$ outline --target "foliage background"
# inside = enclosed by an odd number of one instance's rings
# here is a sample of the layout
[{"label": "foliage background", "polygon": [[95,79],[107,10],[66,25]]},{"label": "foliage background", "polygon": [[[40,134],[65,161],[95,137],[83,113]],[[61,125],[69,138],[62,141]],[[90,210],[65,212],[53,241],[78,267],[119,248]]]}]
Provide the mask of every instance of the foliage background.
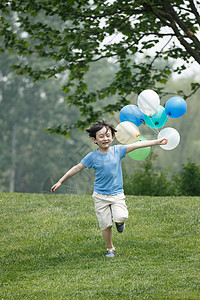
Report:
[{"label": "foliage background", "polygon": [[[11,70],[7,67],[11,60],[15,59],[14,54],[3,54],[0,59],[1,73],[0,81],[1,91],[0,111],[1,117],[0,121],[1,149],[0,154],[1,158],[0,163],[0,187],[1,191],[10,191],[12,184],[11,175],[14,175],[14,191],[21,192],[50,192],[50,186],[64,173],[90,151],[95,150],[95,146],[84,131],[74,130],[69,140],[63,136],[51,135],[44,130],[50,125],[71,123],[76,119],[80,118],[80,113],[73,107],[68,106],[63,99],[63,94],[60,90],[62,79],[43,81],[39,83],[33,83],[30,78],[13,76]],[[198,115],[200,107],[198,91],[187,100],[188,108],[186,114],[178,119],[169,119],[165,127],[175,127],[181,135],[181,141],[178,147],[171,151],[166,151],[158,147],[154,147],[153,151],[157,156],[153,163],[157,172],[179,172],[187,162],[189,158],[197,165],[200,160],[200,143]],[[93,66],[87,76],[88,85],[91,89],[102,86],[113,77],[117,66],[111,62],[103,61]],[[91,193],[94,175],[90,170],[85,170],[64,184],[59,191],[63,193]],[[123,161],[124,177],[134,176],[138,169],[142,168],[143,161],[139,162],[133,160],[127,156]],[[186,93],[193,78],[171,79],[167,87],[169,92],[174,89],[184,88]],[[141,135],[149,139],[156,138],[157,134],[144,124],[139,127]],[[116,126],[119,122],[119,112],[115,112],[112,116],[105,114],[104,118]],[[131,97],[131,104],[137,104],[137,95],[133,93]],[[164,105],[170,95],[161,98],[161,104]],[[115,101],[114,96],[103,100],[111,103]],[[102,103],[96,102],[96,106],[101,107]]]}]

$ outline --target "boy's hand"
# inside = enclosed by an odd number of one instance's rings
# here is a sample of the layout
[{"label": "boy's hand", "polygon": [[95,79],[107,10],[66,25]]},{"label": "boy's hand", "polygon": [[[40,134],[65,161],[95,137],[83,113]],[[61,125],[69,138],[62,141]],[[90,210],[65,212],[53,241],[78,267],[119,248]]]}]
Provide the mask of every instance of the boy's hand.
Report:
[{"label": "boy's hand", "polygon": [[58,182],[51,187],[51,192],[55,192],[57,188],[59,188],[61,186],[61,182],[58,181]]},{"label": "boy's hand", "polygon": [[158,140],[158,145],[166,145],[168,143],[168,139],[166,138],[161,138],[159,139]]}]

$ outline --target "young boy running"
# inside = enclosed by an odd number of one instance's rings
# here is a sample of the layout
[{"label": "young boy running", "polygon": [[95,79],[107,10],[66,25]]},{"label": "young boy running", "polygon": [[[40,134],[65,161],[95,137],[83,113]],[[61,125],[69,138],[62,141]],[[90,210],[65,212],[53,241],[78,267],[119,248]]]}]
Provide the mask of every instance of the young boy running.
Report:
[{"label": "young boy running", "polygon": [[115,249],[112,242],[112,227],[114,221],[116,224],[117,232],[122,233],[125,227],[125,222],[128,218],[128,214],[123,187],[123,182],[121,164],[121,159],[126,156],[126,154],[136,149],[150,146],[167,144],[167,139],[163,138],[149,141],[140,141],[136,143],[125,145],[119,145],[111,146],[111,144],[114,139],[116,131],[113,126],[103,121],[95,124],[86,130],[94,143],[98,145],[98,149],[89,153],[76,165],[69,170],[57,183],[52,186],[51,191],[54,192],[60,187],[62,183],[85,168],[94,168],[95,173],[95,177],[93,197],[95,206],[95,210],[99,223],[107,248],[106,257],[115,257]]}]

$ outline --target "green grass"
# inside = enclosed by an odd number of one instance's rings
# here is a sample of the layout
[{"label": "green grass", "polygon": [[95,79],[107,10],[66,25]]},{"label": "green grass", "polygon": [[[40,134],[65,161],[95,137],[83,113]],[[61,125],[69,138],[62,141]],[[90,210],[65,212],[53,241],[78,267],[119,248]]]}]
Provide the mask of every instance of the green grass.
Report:
[{"label": "green grass", "polygon": [[116,258],[105,258],[105,247],[95,214],[92,196],[68,195],[12,194],[1,193],[0,201],[0,299],[115,299],[200,299],[200,197],[141,197],[127,196],[127,203],[129,211],[129,216],[124,234],[119,234],[113,227],[113,240],[116,250]]}]

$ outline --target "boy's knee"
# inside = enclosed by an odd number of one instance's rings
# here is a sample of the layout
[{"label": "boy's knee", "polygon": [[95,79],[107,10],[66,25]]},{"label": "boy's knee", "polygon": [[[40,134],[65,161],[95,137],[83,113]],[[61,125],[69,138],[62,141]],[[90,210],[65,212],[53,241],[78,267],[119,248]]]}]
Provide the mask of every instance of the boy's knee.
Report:
[{"label": "boy's knee", "polygon": [[128,215],[126,216],[116,216],[114,220],[113,221],[117,223],[123,223],[128,219]]},{"label": "boy's knee", "polygon": [[128,210],[126,209],[122,210],[115,211],[114,215],[113,213],[113,221],[117,223],[124,223],[128,218]]}]

